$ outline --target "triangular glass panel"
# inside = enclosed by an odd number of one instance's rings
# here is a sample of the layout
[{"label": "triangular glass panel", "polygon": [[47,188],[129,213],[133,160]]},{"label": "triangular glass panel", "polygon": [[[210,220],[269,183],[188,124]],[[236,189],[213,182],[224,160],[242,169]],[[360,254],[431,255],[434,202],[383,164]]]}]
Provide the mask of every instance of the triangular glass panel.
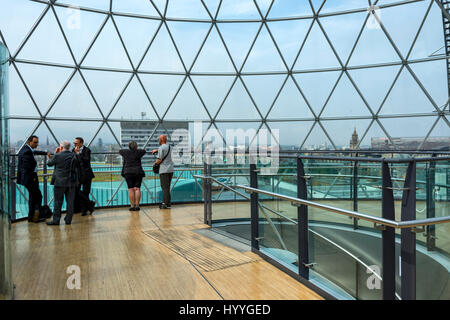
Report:
[{"label": "triangular glass panel", "polygon": [[40,150],[47,151],[53,153],[55,149],[59,144],[62,140],[55,140],[56,136],[53,136],[52,132],[50,132],[47,126],[43,120],[40,125],[37,129],[33,134],[39,137],[39,145],[36,150]]},{"label": "triangular glass panel", "polygon": [[[325,120],[320,121],[328,133],[332,133],[332,137],[333,141],[338,149],[352,149],[359,148],[360,139],[367,129],[373,120],[370,119],[357,119],[353,120],[333,120],[329,121]],[[354,137],[354,132],[356,134]]]},{"label": "triangular glass panel", "polygon": [[267,18],[293,17],[291,16],[312,16],[313,14],[311,7],[308,1],[288,0],[279,0],[274,2]]},{"label": "triangular glass panel", "polygon": [[425,88],[435,102],[439,107],[447,103],[449,97],[448,76],[447,65],[445,60],[437,60],[433,61],[429,61],[424,63],[413,63],[409,65],[421,83]]},{"label": "triangular glass panel", "polygon": [[[367,6],[367,2],[353,1],[325,1],[325,3],[322,8],[320,12],[322,14],[336,12],[337,12],[360,9],[365,9]],[[314,5],[316,10],[318,10],[321,5],[322,0],[316,0]],[[343,16],[347,16],[349,15],[345,15]]]},{"label": "triangular glass panel", "polygon": [[274,102],[277,95],[286,79],[286,75],[260,75],[256,76],[243,76],[242,78],[254,100],[258,108],[264,117]]},{"label": "triangular glass panel", "polygon": [[73,7],[66,8],[55,6],[55,10],[75,58],[78,63],[86,52],[88,48],[105,19],[107,17],[104,15],[83,10],[79,10]]},{"label": "triangular glass panel", "polygon": [[323,107],[338,79],[338,77],[343,73],[340,71],[334,71],[332,72],[324,72],[304,73],[294,74],[295,79],[309,103],[315,114],[318,115]]},{"label": "triangular glass panel", "polygon": [[364,27],[360,38],[359,39],[354,51],[351,56],[349,61],[349,65],[363,65],[402,61],[378,23],[374,15],[371,14]]},{"label": "triangular glass panel", "polygon": [[[26,142],[28,138],[39,123],[39,120],[32,120],[12,119],[8,119],[9,133],[9,145],[11,150],[10,153],[15,154],[19,151],[21,146]],[[41,145],[46,142],[45,138],[40,140]]]},{"label": "triangular glass panel", "polygon": [[78,72],[77,72],[71,80],[49,112],[47,117],[81,118],[83,119],[88,118],[102,120],[102,117],[86,86]]},{"label": "triangular glass panel", "polygon": [[115,16],[114,20],[127,49],[127,51],[135,67],[137,67],[143,57],[144,53],[157,29],[161,22],[155,20],[134,18]]},{"label": "triangular glass panel", "polygon": [[245,72],[252,72],[275,71],[286,71],[286,67],[283,62],[276,48],[274,43],[267,30],[266,27],[263,27],[260,32],[256,41],[244,65],[243,70]]},{"label": "triangular glass panel", "polygon": [[39,114],[22,81],[17,73],[15,68],[11,66],[9,76],[9,115],[32,116],[39,116]]},{"label": "triangular glass panel", "polygon": [[[93,151],[100,152],[116,152],[121,148],[120,139],[121,135],[122,137],[120,122],[108,122],[103,125],[99,132],[95,137],[93,141],[87,141],[90,143],[90,147]],[[114,155],[113,157],[119,159],[120,161],[120,155]],[[128,148],[128,145],[124,145],[123,148]],[[111,129],[114,133],[114,136],[111,131]]]},{"label": "triangular glass panel", "polygon": [[417,150],[423,142],[436,120],[436,117],[432,116],[430,117],[416,117],[394,118],[379,118],[380,122],[392,138],[394,143],[401,149],[408,150]]},{"label": "triangular glass panel", "polygon": [[225,147],[226,143],[225,137],[219,129],[218,129],[213,125],[212,125],[205,129],[205,130],[202,135],[202,139],[200,143],[195,144],[196,148],[202,147],[205,148],[217,148],[221,149]]},{"label": "triangular glass panel", "polygon": [[159,120],[144,92],[141,85],[136,77],[134,77],[131,82],[128,86],[118,102],[114,107],[108,118],[109,119],[134,120]]},{"label": "triangular glass panel", "polygon": [[105,116],[107,115],[118,98],[127,83],[130,79],[132,75],[129,73],[106,71],[85,70],[81,71],[99,106]]},{"label": "triangular glass panel", "polygon": [[219,23],[217,25],[223,38],[226,45],[235,63],[237,68],[240,69],[244,60],[257,33],[261,23]]},{"label": "triangular glass panel", "polygon": [[302,50],[294,67],[295,70],[324,69],[325,68],[340,67],[339,61],[337,60],[336,56],[333,51],[324,35],[317,22],[315,22],[308,37]]},{"label": "triangular glass panel", "polygon": [[436,3],[433,3],[432,7],[428,15],[417,39],[412,50],[410,55],[409,60],[413,59],[417,59],[428,58],[432,54],[439,50],[445,44],[444,35],[443,21],[442,16],[442,11]]},{"label": "triangular glass panel", "polygon": [[268,22],[267,24],[287,64],[291,68],[303,42],[310,27],[313,21],[312,19],[301,19],[299,20],[290,20],[284,21]]},{"label": "triangular glass panel", "polygon": [[[165,14],[166,8],[168,4],[168,0],[151,0],[151,1],[156,7],[159,11],[160,14],[163,15]],[[123,0],[125,1],[127,0]]]},{"label": "triangular glass panel", "polygon": [[199,120],[204,120],[209,121],[210,119],[203,106],[193,86],[189,79],[187,79],[184,84],[177,96],[164,117],[164,120],[184,120],[188,121]]},{"label": "triangular glass panel", "polygon": [[209,112],[212,117],[216,114],[219,107],[222,103],[236,78],[231,76],[191,76],[193,82],[199,93]]},{"label": "triangular glass panel", "polygon": [[273,130],[278,130],[279,134],[279,140],[281,150],[287,150],[285,151],[293,150],[297,151],[305,139],[315,121],[292,121],[274,122],[270,121],[266,124]]},{"label": "triangular glass panel", "polygon": [[[33,25],[47,6],[47,4],[39,3],[28,1],[9,1],[5,8],[5,3],[2,4],[3,8],[0,12],[0,29],[5,39],[5,41],[12,55],[15,53],[21,43],[26,37]],[[20,24],[17,20],[20,15]]]},{"label": "triangular glass panel", "polygon": [[226,100],[218,114],[217,119],[224,119],[232,121],[234,119],[262,119],[258,112],[245,89],[240,80],[238,80],[234,85],[232,90],[228,96]]},{"label": "triangular glass panel", "polygon": [[[186,77],[185,76],[171,75],[145,74],[139,74],[139,77],[143,84],[156,110],[161,118],[174,98],[183,81]],[[190,81],[187,78],[186,81]]]},{"label": "triangular glass panel", "polygon": [[345,73],[341,78],[330,99],[324,109],[322,113],[322,117],[340,117],[363,116],[367,116],[371,117],[372,115],[368,108],[361,97]]},{"label": "triangular glass panel", "polygon": [[383,130],[379,125],[377,121],[373,120],[371,125],[367,132],[362,132],[359,135],[361,140],[360,145],[360,149],[386,150],[392,150],[397,148],[397,146],[392,144],[389,138]]},{"label": "triangular glass panel", "polygon": [[130,69],[131,67],[130,62],[127,56],[113,23],[111,17],[102,30],[86,57],[82,64],[85,66],[90,66],[120,69]]},{"label": "triangular glass panel", "polygon": [[[408,54],[414,39],[425,16],[425,14],[430,4],[430,1],[418,1],[420,2],[411,3],[404,5],[387,7],[379,10],[379,17],[391,38],[404,57]],[[440,21],[442,21],[441,17]]]},{"label": "triangular glass panel", "polygon": [[209,1],[205,1],[205,3],[208,8],[209,13],[210,13],[213,18],[217,16],[215,15],[218,14],[219,5],[221,1],[222,0],[207,0]]},{"label": "triangular glass panel", "polygon": [[445,147],[449,147],[450,127],[444,120],[444,118],[440,118],[437,123],[434,127],[429,136],[427,140],[426,139],[421,149],[429,150],[438,149],[444,149]]},{"label": "triangular glass panel", "polygon": [[222,2],[218,15],[218,19],[260,19],[261,17],[255,5],[253,0],[228,0]]},{"label": "triangular glass panel", "polygon": [[[56,97],[74,71],[74,69],[68,68],[49,67],[47,66],[27,64],[22,64],[16,63],[17,67],[41,112],[45,112]],[[41,75],[45,74],[45,80],[44,82]]]},{"label": "triangular glass panel", "polygon": [[335,149],[332,142],[329,139],[318,122],[316,122],[311,132],[308,137],[304,140],[301,146],[302,151],[303,150],[328,150]]},{"label": "triangular glass panel", "polygon": [[430,113],[436,110],[430,101],[406,68],[403,69],[398,79],[388,97],[379,114],[402,114],[425,113]]},{"label": "triangular glass panel", "polygon": [[257,132],[261,125],[261,122],[238,122],[240,123],[232,122],[217,122],[216,125],[220,133],[226,141],[226,146],[238,148],[238,150],[244,150],[244,147],[248,147],[254,138]]},{"label": "triangular glass panel", "polygon": [[268,118],[273,120],[280,119],[315,119],[304,99],[293,81],[291,77],[289,77],[280,94],[274,104],[272,109],[268,115]]},{"label": "triangular glass panel", "polygon": [[256,3],[263,17],[265,17],[269,8],[273,1],[271,0],[256,0]]},{"label": "triangular glass panel", "polygon": [[211,19],[201,1],[195,0],[184,0],[182,1],[169,1],[167,11],[166,17],[174,18],[189,19]]},{"label": "triangular glass panel", "polygon": [[54,14],[52,10],[48,10],[48,11],[30,37],[20,52],[18,56],[19,59],[23,59],[56,63],[73,65],[75,64],[57,22]]},{"label": "triangular glass panel", "polygon": [[168,26],[171,33],[174,39],[176,45],[185,64],[186,68],[189,70],[201,46],[207,35],[210,28],[211,28],[211,24],[203,23],[179,22],[167,22]]},{"label": "triangular glass panel", "polygon": [[349,14],[332,16],[320,18],[319,20],[338,55],[343,63],[345,64],[349,57],[350,53],[363,26],[368,12],[359,12],[357,13]]},{"label": "triangular glass panel", "polygon": [[159,31],[154,39],[152,44],[145,57],[140,68],[141,70],[152,71],[186,72],[181,62],[173,42],[164,24],[159,30]]},{"label": "triangular glass panel", "polygon": [[[66,0],[62,1],[57,1],[60,2],[70,3],[71,6],[75,7],[79,7],[92,8],[104,10],[109,10],[110,6],[110,0],[98,0],[94,1],[90,0]],[[117,3],[117,0],[112,1]]]},{"label": "triangular glass panel", "polygon": [[192,70],[195,72],[236,72],[221,39],[217,32],[216,28],[214,28],[209,35],[194,65]]},{"label": "triangular glass panel", "polygon": [[348,72],[358,87],[364,97],[375,113],[378,110],[399,71],[400,66],[389,66],[387,67],[365,68],[349,70]]},{"label": "triangular glass panel", "polygon": [[316,14],[319,13],[321,14],[324,7],[326,3],[326,0],[311,0],[310,2],[312,3],[314,10]]},{"label": "triangular glass panel", "polygon": [[150,16],[160,16],[150,1],[134,0],[114,0],[113,3],[112,10],[115,12],[131,13],[134,14]]},{"label": "triangular glass panel", "polygon": [[92,139],[99,128],[102,122],[84,121],[56,121],[48,120],[47,123],[56,137],[60,142],[65,140],[71,142],[71,148],[73,148],[73,141],[75,137],[82,137],[86,144]]}]

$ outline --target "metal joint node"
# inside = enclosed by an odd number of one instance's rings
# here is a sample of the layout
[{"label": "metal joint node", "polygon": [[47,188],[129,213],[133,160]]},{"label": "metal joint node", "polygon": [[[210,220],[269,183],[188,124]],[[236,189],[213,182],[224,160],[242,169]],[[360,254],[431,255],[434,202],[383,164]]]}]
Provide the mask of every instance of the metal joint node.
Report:
[{"label": "metal joint node", "polygon": [[383,231],[386,230],[386,226],[384,225],[380,225],[376,223],[374,223],[374,229]]},{"label": "metal joint node", "polygon": [[415,227],[411,228],[411,232],[416,233],[424,233],[425,231],[425,226],[420,226],[422,227]]},{"label": "metal joint node", "polygon": [[265,238],[263,237],[257,237],[253,239],[257,240],[255,241],[259,241]]},{"label": "metal joint node", "polygon": [[311,269],[313,269],[316,264],[317,266],[317,263],[313,262],[311,263],[303,263],[304,267]]}]

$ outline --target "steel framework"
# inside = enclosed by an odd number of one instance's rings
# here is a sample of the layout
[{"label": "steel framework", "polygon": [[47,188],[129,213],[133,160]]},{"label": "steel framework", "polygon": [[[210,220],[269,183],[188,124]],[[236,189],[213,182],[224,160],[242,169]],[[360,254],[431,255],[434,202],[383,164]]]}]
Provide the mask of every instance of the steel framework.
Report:
[{"label": "steel framework", "polygon": [[[444,17],[448,15],[439,0],[405,0],[383,4],[383,0],[367,1],[360,1],[364,7],[334,12],[322,12],[327,1],[309,1],[312,14],[301,16],[273,18],[269,14],[278,1],[272,0],[268,6],[262,6],[261,1],[253,0],[253,4],[259,15],[258,19],[218,19],[224,0],[219,0],[214,12],[205,0],[198,0],[210,19],[174,18],[167,15],[169,5],[175,1],[147,1],[158,15],[152,16],[113,11],[113,4],[118,0],[109,0],[109,10],[82,7],[78,10],[102,15],[104,20],[81,58],[77,59],[55,8],[70,8],[71,5],[58,0],[28,0],[43,5],[43,10],[15,52],[10,52],[10,67],[16,71],[37,112],[38,116],[8,116],[12,120],[37,120],[37,124],[28,132],[33,135],[42,125],[48,130],[56,142],[60,141],[51,128],[49,121],[91,121],[101,123],[90,140],[89,146],[105,126],[120,146],[120,142],[110,123],[121,121],[111,116],[132,81],[137,80],[153,110],[159,124],[148,138],[145,147],[149,143],[160,125],[164,130],[164,122],[171,119],[167,115],[185,85],[191,86],[207,116],[208,126],[203,135],[203,139],[211,129],[217,129],[220,135],[218,123],[238,122],[253,123],[258,130],[250,143],[254,141],[261,128],[267,128],[271,132],[272,123],[291,122],[312,123],[306,135],[298,142],[298,149],[304,149],[309,138],[315,130],[321,130],[334,148],[338,148],[332,135],[324,126],[323,121],[332,120],[365,120],[370,122],[362,135],[359,144],[363,141],[371,128],[378,126],[397,150],[391,135],[379,119],[404,119],[412,117],[433,117],[433,124],[417,149],[421,149],[437,125],[443,122],[450,129],[450,123],[445,110],[448,105],[448,101],[443,105],[435,100],[410,65],[448,59],[447,55],[432,55],[419,59],[412,59],[411,54],[432,8],[437,7],[441,10]],[[20,54],[44,18],[49,15],[53,15],[72,59],[70,64],[53,63],[35,60],[20,59]],[[414,30],[414,39],[406,55],[402,53],[378,15],[377,9],[407,6],[419,2],[429,2],[418,30]],[[71,69],[71,74],[45,111],[43,106],[39,106],[18,67],[22,64],[27,64]],[[409,114],[384,114],[380,113],[403,72],[409,73],[435,110],[428,112]],[[375,64],[359,65],[349,65],[369,19],[375,19],[389,43],[398,55],[396,61]],[[76,75],[80,76],[100,115],[99,118],[56,117],[49,115],[53,108]],[[112,23],[131,67],[127,69],[115,69],[86,65],[85,61],[108,22]],[[323,25],[322,19],[329,17],[346,15],[356,13],[366,13],[366,17],[348,57],[343,60]],[[380,105],[372,105],[348,71],[399,65],[399,69]],[[158,26],[146,48],[144,53],[137,63],[133,60],[116,22],[117,17],[125,17],[158,21]],[[120,72],[129,75],[128,80],[118,96],[112,108],[108,112],[104,111],[84,75],[89,70],[99,71]],[[339,64],[337,68],[295,69],[296,65],[306,44],[311,36],[311,31],[315,26],[321,31]],[[306,20],[310,25],[292,64],[288,63],[271,29],[270,22]],[[142,65],[157,37],[163,30],[167,31],[183,69],[183,72],[145,70]],[[193,59],[189,65],[183,57],[171,31],[170,22],[188,22],[208,25],[208,31]],[[367,111],[367,116],[348,115],[344,114],[335,117],[326,116],[324,112],[343,78],[348,80],[356,95],[360,97]],[[259,23],[258,30],[242,63],[238,64],[221,32],[221,25],[232,23]],[[213,31],[217,33],[234,71],[230,72],[195,72],[194,67]],[[322,107],[315,109],[305,93],[302,85],[294,76],[301,74],[314,74],[331,71],[339,72],[338,76]],[[142,81],[142,75],[154,75],[177,75],[183,78],[169,104],[165,107],[163,112],[158,112],[151,94]],[[245,71],[245,67],[262,33],[268,34],[276,53],[282,62],[283,70],[260,72]],[[270,115],[289,80],[301,96],[311,116],[302,118],[275,118]],[[192,76],[223,76],[232,78],[231,85],[216,111],[212,112],[193,80]],[[247,83],[246,76],[266,76],[268,75],[281,75],[285,78],[267,112],[263,112]],[[242,86],[256,111],[256,118],[248,119],[222,119],[219,115],[237,86]],[[0,40],[8,47],[2,30],[0,30]]]}]

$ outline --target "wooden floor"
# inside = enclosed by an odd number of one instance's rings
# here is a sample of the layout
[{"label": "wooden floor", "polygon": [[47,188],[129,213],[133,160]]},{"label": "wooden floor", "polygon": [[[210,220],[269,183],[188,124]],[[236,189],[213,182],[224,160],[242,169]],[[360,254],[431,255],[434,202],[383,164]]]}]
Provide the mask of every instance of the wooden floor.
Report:
[{"label": "wooden floor", "polygon": [[[286,299],[315,300],[323,298],[252,253],[237,251],[198,234],[192,230],[209,227],[203,224],[203,205],[175,205],[171,210],[160,210],[156,207],[143,207],[140,212],[131,212],[122,208],[98,210],[91,216],[74,215],[72,225],[48,226],[43,223],[38,224],[23,222],[13,224],[11,235],[12,244],[13,278],[15,285],[15,299],[212,299]],[[81,289],[68,289],[67,282],[71,274],[67,273],[68,266],[78,266],[80,271]]]}]

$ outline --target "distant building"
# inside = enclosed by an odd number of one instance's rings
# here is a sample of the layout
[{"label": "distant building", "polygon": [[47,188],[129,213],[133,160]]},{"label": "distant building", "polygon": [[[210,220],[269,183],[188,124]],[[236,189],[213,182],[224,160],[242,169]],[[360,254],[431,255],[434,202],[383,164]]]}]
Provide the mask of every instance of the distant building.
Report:
[{"label": "distant building", "polygon": [[402,137],[392,138],[393,145],[387,137],[375,137],[371,139],[371,149],[378,150],[395,150],[394,143],[398,150],[417,150],[421,146],[421,149],[426,150],[450,150],[450,137],[429,137],[422,146],[421,145],[425,137]]},{"label": "distant building", "polygon": [[170,141],[171,137],[174,131],[178,129],[186,129],[186,136],[182,136],[183,140],[188,148],[190,143],[188,139],[189,122],[183,121],[173,121],[163,122],[154,133],[153,132],[158,124],[158,121],[146,121],[132,122],[122,121],[120,124],[121,131],[120,136],[121,144],[122,148],[128,148],[129,141],[135,141],[141,149],[142,148],[153,133],[152,137],[146,147],[147,154],[143,157],[142,165],[150,165],[155,161],[155,157],[151,155],[151,151],[159,147],[158,139],[159,135],[164,134],[168,135],[168,141],[179,145],[180,141]]},{"label": "distant building", "polygon": [[359,149],[359,140],[358,135],[355,128],[350,141],[350,149],[355,150],[355,149]]}]

